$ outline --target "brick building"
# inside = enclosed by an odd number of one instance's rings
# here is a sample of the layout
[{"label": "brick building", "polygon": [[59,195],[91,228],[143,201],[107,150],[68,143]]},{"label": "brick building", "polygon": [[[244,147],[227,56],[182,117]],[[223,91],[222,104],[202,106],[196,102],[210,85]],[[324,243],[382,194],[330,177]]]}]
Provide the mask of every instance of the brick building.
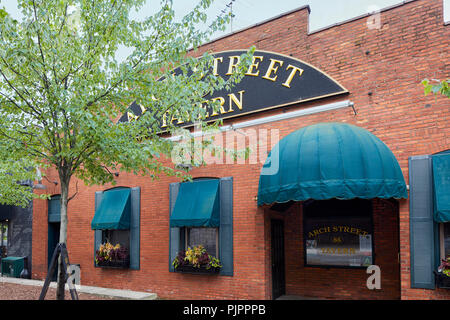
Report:
[{"label": "brick building", "polygon": [[[222,100],[223,132],[218,135],[223,143],[244,137],[246,147],[252,140],[263,141],[249,158],[231,163],[226,159],[189,171],[195,179],[191,186],[165,176],[154,182],[148,177],[120,173],[116,180],[118,189],[107,185],[88,187],[78,183],[78,196],[69,203],[68,247],[71,262],[81,265],[81,284],[155,292],[161,297],[191,299],[270,299],[285,295],[338,299],[449,299],[450,290],[436,287],[434,273],[441,257],[449,254],[449,224],[440,218],[434,199],[438,197],[436,183],[440,168],[436,159],[448,161],[446,151],[450,150],[449,99],[444,97],[424,96],[421,81],[425,78],[445,79],[449,76],[448,52],[450,35],[448,24],[444,23],[442,0],[414,0],[382,10],[376,20],[367,15],[312,32],[308,31],[309,7],[303,7],[205,44],[196,55],[208,50],[217,53],[217,68],[225,73],[241,50],[256,45],[257,52],[246,77],[255,82],[242,83]],[[49,201],[35,200],[33,206],[33,278],[41,279],[45,277],[58,225],[58,196]],[[172,261],[178,252],[201,238],[224,264],[219,274],[197,274],[174,272]],[[95,251],[103,241],[127,241],[130,253],[129,269],[104,268],[94,265]],[[207,222],[186,224],[190,203],[183,202],[188,192],[201,192],[190,202],[200,206],[210,200]],[[336,147],[335,155],[293,164],[293,149],[314,159],[307,151],[310,142],[319,154]],[[111,199],[122,202],[121,217],[108,226],[100,216]],[[381,272],[381,289],[369,290],[366,285],[367,265],[379,265]],[[295,190],[284,187],[291,177],[301,179],[311,168],[320,172],[310,186],[297,184]],[[286,152],[279,152],[279,170],[265,179],[263,168],[274,164],[274,150],[281,149],[282,142],[287,145]],[[342,175],[323,181],[329,168],[342,169]],[[58,195],[58,186],[47,182],[47,192]],[[353,171],[357,178],[355,184],[346,184]],[[49,171],[48,181],[56,180],[55,172]],[[318,139],[301,140],[313,132]],[[296,91],[296,84],[303,85],[306,91]],[[348,150],[343,147],[360,140]],[[76,192],[74,180],[69,193]],[[325,182],[337,180],[337,185]]]}]

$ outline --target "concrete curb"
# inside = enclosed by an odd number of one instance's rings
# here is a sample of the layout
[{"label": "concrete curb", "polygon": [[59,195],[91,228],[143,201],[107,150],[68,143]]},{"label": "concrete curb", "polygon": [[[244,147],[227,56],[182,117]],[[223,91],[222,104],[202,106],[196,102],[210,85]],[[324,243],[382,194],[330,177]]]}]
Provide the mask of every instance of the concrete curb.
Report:
[{"label": "concrete curb", "polygon": [[[141,292],[136,291],[115,289],[97,287],[81,285],[76,287],[77,293],[83,293],[101,296],[115,297],[115,298],[135,300],[153,300],[157,299],[157,294],[153,293]],[[45,281],[39,280],[33,280],[17,278],[4,277],[0,277],[0,283],[11,283],[15,284],[24,285],[38,286],[42,287]],[[50,282],[50,288],[56,288],[56,282]],[[65,289],[68,290],[68,286],[66,283]]]}]

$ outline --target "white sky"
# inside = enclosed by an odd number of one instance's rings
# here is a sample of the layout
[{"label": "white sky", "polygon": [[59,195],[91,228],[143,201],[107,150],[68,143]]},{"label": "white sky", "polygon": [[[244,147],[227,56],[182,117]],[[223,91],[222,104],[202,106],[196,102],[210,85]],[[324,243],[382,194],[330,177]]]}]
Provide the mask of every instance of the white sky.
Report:
[{"label": "white sky", "polygon": [[[224,33],[217,33],[215,37],[219,37],[229,33],[255,24],[283,13],[303,6],[308,4],[311,9],[309,30],[313,31],[350,18],[400,3],[403,0],[215,0],[208,12],[209,17],[214,17],[220,14],[222,10],[230,10],[229,4],[232,2],[233,13],[235,16],[232,23],[232,30],[230,25]],[[146,4],[140,11],[133,14],[133,18],[139,19],[154,13],[158,10],[160,1],[158,0],[147,0]],[[182,16],[198,2],[195,0],[173,0],[175,11],[178,17]],[[14,16],[18,17],[20,13],[17,8],[17,0],[0,0],[0,7],[4,6]],[[450,22],[450,0],[431,0],[434,1],[443,1],[445,10],[444,17],[445,21]],[[125,51],[120,54],[126,55]]]},{"label": "white sky", "polygon": [[[375,6],[382,8],[402,2],[401,0],[214,0],[209,12],[210,17],[220,14],[222,10],[231,10],[227,5],[233,3],[233,13],[235,16],[233,20],[233,31],[246,27],[288,11],[309,4],[311,9],[310,22],[310,30],[314,30],[367,12],[370,6]],[[175,11],[180,17],[196,4],[198,0],[173,0]],[[156,12],[159,7],[159,0],[148,0],[143,9],[142,9],[133,16],[139,18]],[[0,0],[0,6],[4,6],[9,12],[16,16],[20,14],[17,8],[17,0]],[[231,32],[228,29],[226,33]]]}]

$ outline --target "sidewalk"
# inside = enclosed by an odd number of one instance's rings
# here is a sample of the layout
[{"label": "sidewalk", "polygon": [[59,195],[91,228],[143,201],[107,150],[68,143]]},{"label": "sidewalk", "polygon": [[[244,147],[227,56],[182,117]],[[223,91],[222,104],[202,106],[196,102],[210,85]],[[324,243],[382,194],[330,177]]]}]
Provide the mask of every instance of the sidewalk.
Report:
[{"label": "sidewalk", "polygon": [[[157,299],[157,295],[154,293],[140,292],[128,290],[124,290],[105,288],[89,286],[81,285],[77,290],[78,293],[83,293],[103,297],[120,299],[139,300],[153,300]],[[35,286],[42,287],[45,281],[37,280],[33,280],[17,278],[0,277],[0,284],[6,283],[29,286]],[[56,282],[51,282],[49,288],[56,289]],[[66,283],[66,290],[68,290],[68,286]]]}]

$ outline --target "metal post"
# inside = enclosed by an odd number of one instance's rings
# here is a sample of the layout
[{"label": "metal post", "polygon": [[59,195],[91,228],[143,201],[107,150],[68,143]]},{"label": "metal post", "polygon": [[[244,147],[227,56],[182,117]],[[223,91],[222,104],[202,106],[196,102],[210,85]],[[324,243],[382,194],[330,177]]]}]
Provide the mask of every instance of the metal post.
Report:
[{"label": "metal post", "polygon": [[[58,243],[53,253],[48,273],[43,287],[40,295],[39,300],[44,300],[48,290],[51,280],[56,268],[58,261],[59,256],[61,256],[64,269],[65,278],[64,281],[65,283],[69,278],[69,269],[70,265],[66,245],[63,243]],[[71,280],[68,284],[72,300],[78,300],[78,295],[75,287]]]}]

